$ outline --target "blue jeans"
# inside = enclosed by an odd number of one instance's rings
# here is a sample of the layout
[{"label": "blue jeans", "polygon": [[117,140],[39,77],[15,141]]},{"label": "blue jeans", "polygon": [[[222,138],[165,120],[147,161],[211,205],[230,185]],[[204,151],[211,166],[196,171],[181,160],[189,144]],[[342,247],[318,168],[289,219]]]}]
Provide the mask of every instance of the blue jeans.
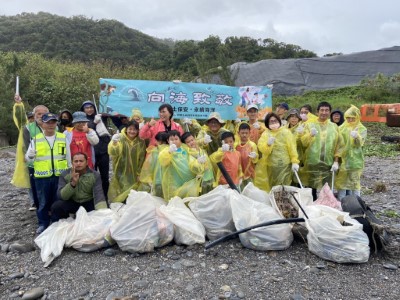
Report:
[{"label": "blue jeans", "polygon": [[39,226],[44,226],[46,229],[50,224],[50,213],[52,204],[56,201],[57,197],[57,193],[58,183],[59,177],[54,176],[47,178],[35,178],[35,183],[38,201],[38,204],[36,212],[37,214]]}]

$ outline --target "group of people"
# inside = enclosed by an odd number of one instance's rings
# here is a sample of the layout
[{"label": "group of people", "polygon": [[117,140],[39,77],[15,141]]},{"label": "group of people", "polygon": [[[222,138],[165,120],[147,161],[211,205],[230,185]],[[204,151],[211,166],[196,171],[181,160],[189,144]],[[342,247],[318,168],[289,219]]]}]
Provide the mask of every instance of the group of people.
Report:
[{"label": "group of people", "polygon": [[[17,166],[13,181],[22,178],[21,158],[26,165],[30,183],[30,197],[36,209],[39,223],[38,234],[47,228],[49,224],[76,212],[83,205],[87,211],[104,208],[111,202],[124,202],[132,189],[151,193],[168,201],[175,196],[183,197],[204,195],[218,185],[229,183],[216,164],[221,162],[233,183],[240,190],[250,182],[268,192],[276,185],[301,185],[313,188],[313,197],[317,199],[317,190],[336,173],[335,181],[339,200],[347,194],[360,195],[360,177],[364,166],[363,147],[367,132],[365,127],[360,122],[360,110],[352,105],[344,114],[344,122],[340,126],[331,120],[332,108],[328,102],[320,102],[314,115],[309,104],[297,109],[290,109],[287,103],[280,103],[275,112],[268,113],[265,117],[259,115],[258,106],[250,103],[246,108],[247,120],[224,121],[218,112],[212,112],[202,126],[197,120],[185,118],[178,121],[173,120],[173,107],[163,103],[159,108],[159,120],[152,118],[146,123],[139,110],[133,109],[131,117],[110,117],[118,131],[112,135],[107,128],[107,119],[97,112],[94,102],[84,101],[80,110],[73,113],[63,110],[58,116],[48,111],[47,107],[40,105],[33,109],[33,121],[27,123],[22,99],[15,95],[14,119],[21,132],[19,144],[23,157],[17,155]],[[110,160],[112,164],[112,177],[109,181]]]}]

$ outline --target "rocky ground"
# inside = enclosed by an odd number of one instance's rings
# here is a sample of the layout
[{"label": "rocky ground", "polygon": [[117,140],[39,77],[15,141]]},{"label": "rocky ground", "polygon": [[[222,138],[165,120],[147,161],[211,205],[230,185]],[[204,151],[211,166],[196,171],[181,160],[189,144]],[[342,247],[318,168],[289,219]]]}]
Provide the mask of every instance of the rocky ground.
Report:
[{"label": "rocky ground", "polygon": [[[282,251],[256,252],[242,247],[238,239],[223,243],[205,253],[203,245],[184,247],[171,244],[152,253],[138,255],[121,252],[116,245],[112,248],[91,253],[82,253],[68,249],[47,268],[43,267],[39,250],[33,243],[37,226],[35,212],[29,211],[28,196],[26,190],[14,188],[10,183],[14,165],[14,150],[4,148],[0,153],[0,245],[0,298],[45,299],[112,299],[125,296],[132,296],[125,299],[398,299],[400,294],[399,275],[400,259],[391,259],[381,254],[371,256],[369,262],[364,264],[339,264],[325,261],[309,252],[306,243],[296,239],[288,250]],[[391,158],[379,158],[371,157],[366,159],[366,169],[362,180],[364,199],[385,223],[395,225],[400,222],[398,205],[400,188],[399,157]],[[374,190],[383,190],[376,194]]]}]

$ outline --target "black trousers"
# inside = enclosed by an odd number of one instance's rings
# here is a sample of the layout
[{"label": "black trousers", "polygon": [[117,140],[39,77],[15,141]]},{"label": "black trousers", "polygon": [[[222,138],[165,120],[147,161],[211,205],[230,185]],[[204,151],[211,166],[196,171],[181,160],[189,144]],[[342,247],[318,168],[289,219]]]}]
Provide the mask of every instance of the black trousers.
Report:
[{"label": "black trousers", "polygon": [[92,200],[81,203],[75,202],[76,201],[72,201],[56,200],[58,201],[54,202],[51,208],[51,216],[52,222],[56,222],[60,220],[58,219],[68,218],[70,213],[71,214],[75,214],[81,206],[83,206],[87,212],[91,211],[95,209],[94,205],[94,201]]},{"label": "black trousers", "polygon": [[95,157],[95,168],[99,171],[101,178],[103,191],[105,196],[105,200],[107,197],[109,186],[109,171],[110,159],[108,154],[107,153],[105,154],[96,154]]}]

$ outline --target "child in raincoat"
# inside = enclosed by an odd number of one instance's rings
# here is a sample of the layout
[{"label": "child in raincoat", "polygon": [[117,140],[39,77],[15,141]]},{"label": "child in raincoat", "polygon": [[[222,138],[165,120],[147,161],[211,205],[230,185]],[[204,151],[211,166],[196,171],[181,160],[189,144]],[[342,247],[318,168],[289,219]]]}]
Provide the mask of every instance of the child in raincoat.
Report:
[{"label": "child in raincoat", "polygon": [[269,192],[273,186],[282,185],[290,185],[292,182],[292,172],[297,172],[299,169],[299,163],[295,140],[293,135],[287,127],[283,127],[279,116],[274,113],[269,113],[265,119],[265,126],[269,129],[265,131],[260,138],[258,145],[258,149],[262,153],[262,157],[256,165],[255,173],[255,179],[254,184],[261,189]]},{"label": "child in raincoat", "polygon": [[209,192],[213,189],[214,177],[213,172],[213,168],[210,160],[205,150],[200,148],[197,144],[197,142],[193,135],[189,132],[185,132],[181,138],[182,142],[188,146],[189,154],[193,157],[199,161],[197,162],[204,164],[204,173],[198,175],[201,176],[201,190],[200,194],[205,194]]},{"label": "child in raincoat", "polygon": [[[215,164],[221,161],[227,172],[230,176],[233,182],[238,188],[240,191],[240,186],[243,176],[241,164],[241,154],[235,149],[234,144],[235,139],[233,133],[228,131],[221,134],[222,147],[212,154],[211,154],[210,158],[211,162]],[[218,168],[216,179],[215,186],[219,184],[224,185],[228,183]]]},{"label": "child in raincoat", "polygon": [[241,123],[239,127],[238,132],[239,138],[239,142],[236,143],[235,149],[240,153],[241,157],[241,166],[243,174],[243,179],[242,183],[241,188],[243,188],[250,182],[254,182],[255,172],[255,166],[259,158],[258,149],[256,144],[250,140],[251,129],[249,124],[245,123]]},{"label": "child in raincoat", "polygon": [[171,130],[168,134],[168,139],[169,147],[162,150],[159,155],[158,162],[161,166],[163,198],[168,202],[172,197],[177,196],[182,198],[189,197],[198,197],[200,190],[200,179],[195,175],[204,173],[204,164],[199,162],[189,154],[188,147],[181,142],[181,136],[179,132],[175,130]]},{"label": "child in raincoat", "polygon": [[162,177],[160,164],[158,162],[159,153],[164,149],[168,147],[168,132],[158,132],[155,137],[157,146],[151,147],[148,148],[146,158],[141,171],[140,178],[141,182],[148,185],[149,187],[148,189],[144,189],[144,191],[150,191],[152,195],[157,196],[163,198],[162,183],[161,179]]},{"label": "child in raincoat", "polygon": [[342,153],[340,169],[339,169],[335,185],[338,191],[338,197],[341,201],[346,195],[355,195],[360,196],[360,178],[364,168],[364,161],[363,146],[367,136],[367,129],[360,123],[360,110],[356,107],[352,105],[344,114],[345,122],[339,127],[339,131],[344,143],[343,153]]},{"label": "child in raincoat", "polygon": [[108,146],[108,154],[110,155],[112,162],[114,175],[111,181],[108,193],[108,199],[112,202],[124,202],[129,194],[131,189],[138,190],[140,183],[139,177],[146,153],[146,146],[144,141],[138,137],[139,131],[139,124],[135,121],[129,121],[120,133],[114,134],[111,141]]}]

